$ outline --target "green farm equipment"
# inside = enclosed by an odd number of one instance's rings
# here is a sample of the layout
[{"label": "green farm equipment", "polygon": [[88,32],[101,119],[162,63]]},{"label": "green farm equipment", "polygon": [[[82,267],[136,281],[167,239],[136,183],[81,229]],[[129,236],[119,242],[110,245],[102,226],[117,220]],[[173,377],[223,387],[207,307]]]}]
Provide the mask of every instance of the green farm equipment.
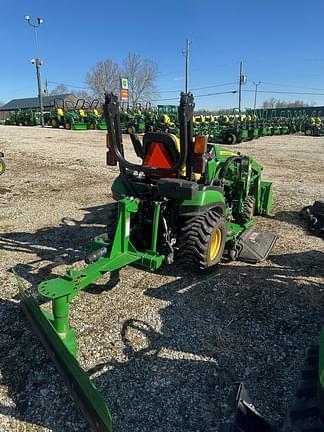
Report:
[{"label": "green farm equipment", "polygon": [[6,168],[5,163],[3,157],[4,159],[4,153],[2,152],[0,152],[0,175],[2,175],[5,171]]},{"label": "green farm equipment", "polygon": [[10,114],[10,117],[5,120],[5,125],[29,126],[33,126],[40,125],[41,123],[40,117],[40,113],[32,110],[20,110]]},{"label": "green farm equipment", "polygon": [[64,100],[60,98],[55,98],[54,101],[54,108],[51,114],[48,119],[47,123],[48,125],[53,127],[54,128],[58,128],[61,126],[65,127],[64,126],[65,122],[64,115]]},{"label": "green farm equipment", "polygon": [[86,121],[87,115],[84,106],[85,102],[84,99],[78,99],[75,105],[74,105],[67,100],[66,105],[67,110],[64,111],[64,128],[68,130],[72,129],[73,130],[87,130],[88,128],[87,119]]},{"label": "green farm equipment", "polygon": [[68,130],[87,130],[88,128],[86,119],[87,115],[84,106],[84,100],[80,99],[74,104],[70,101],[65,101],[57,97],[54,101],[54,110],[48,120],[48,124],[55,128],[59,128],[61,126]]},{"label": "green farm equipment", "polygon": [[87,114],[86,119],[88,125],[88,129],[94,130],[95,129],[102,130],[106,130],[107,129],[107,125],[98,109],[99,101],[98,99],[94,99],[86,110]]},{"label": "green farm equipment", "polygon": [[107,165],[112,166],[119,165],[120,173],[112,184],[112,195],[116,202],[110,207],[108,231],[93,240],[91,250],[85,259],[87,266],[80,270],[68,270],[65,275],[42,282],[38,288],[39,295],[52,303],[52,312],[40,307],[28,291],[22,292],[22,307],[45,346],[50,353],[94,431],[112,431],[111,416],[103,400],[76,360],[77,351],[76,334],[69,324],[69,309],[71,301],[85,288],[106,274],[130,264],[151,271],[156,271],[163,265],[171,265],[174,261],[181,262],[199,272],[212,271],[223,257],[255,263],[266,258],[274,245],[277,236],[270,233],[255,231],[253,214],[268,215],[272,205],[272,184],[261,180],[262,167],[250,157],[226,150],[217,145],[209,144],[205,136],[192,136],[194,100],[191,93],[182,93],[179,108],[180,138],[161,132],[147,132],[141,141],[134,132],[130,134],[135,153],[142,163],[134,164],[125,159],[121,132],[119,104],[116,95],[108,94],[105,99],[104,112],[108,127],[107,136]]},{"label": "green farm equipment", "polygon": [[304,122],[303,127],[303,131],[306,136],[323,136],[324,134],[324,127],[323,125],[320,117],[310,117]]}]

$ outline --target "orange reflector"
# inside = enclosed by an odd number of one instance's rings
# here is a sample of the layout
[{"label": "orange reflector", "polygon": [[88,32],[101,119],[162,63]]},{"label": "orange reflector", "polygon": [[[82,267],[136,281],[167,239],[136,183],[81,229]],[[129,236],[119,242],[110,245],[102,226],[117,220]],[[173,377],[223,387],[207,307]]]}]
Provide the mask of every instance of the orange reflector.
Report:
[{"label": "orange reflector", "polygon": [[207,136],[203,135],[198,135],[195,137],[194,148],[194,153],[200,155],[204,154],[206,152],[207,148]]},{"label": "orange reflector", "polygon": [[148,152],[144,159],[143,164],[145,166],[163,169],[170,169],[173,165],[172,160],[167,151],[163,143],[155,142],[153,142],[150,147]]}]

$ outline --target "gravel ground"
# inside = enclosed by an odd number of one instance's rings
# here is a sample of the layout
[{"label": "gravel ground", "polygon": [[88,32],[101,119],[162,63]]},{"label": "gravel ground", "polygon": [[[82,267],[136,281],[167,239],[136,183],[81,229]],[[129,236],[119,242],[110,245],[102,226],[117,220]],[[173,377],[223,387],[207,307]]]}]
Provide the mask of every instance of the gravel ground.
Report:
[{"label": "gravel ground", "polygon": [[[174,265],[154,275],[129,267],[120,271],[119,280],[108,283],[106,278],[79,295],[73,303],[71,320],[79,335],[79,359],[83,368],[88,371],[112,411],[115,432],[155,432],[160,431],[215,432],[228,413],[227,398],[233,381],[244,380],[254,403],[263,414],[280,423],[283,419],[293,392],[306,347],[317,342],[323,319],[324,297],[324,241],[308,234],[304,222],[299,219],[298,212],[302,207],[324,197],[324,139],[300,136],[266,137],[234,147],[256,158],[264,167],[264,179],[273,181],[275,197],[274,217],[257,219],[257,227],[278,233],[279,237],[272,254],[266,262],[256,265],[237,263],[222,264],[213,275],[202,278]],[[105,166],[105,133],[98,131],[83,132],[22,127],[0,127],[0,150],[6,153],[7,172],[0,178],[0,263],[1,292],[0,300],[0,431],[87,431],[87,426],[44,350],[32,332],[19,307],[18,287],[12,269],[29,285],[35,285],[53,273],[62,273],[69,265],[82,261],[91,237],[102,232],[105,226],[106,206],[111,200],[110,185],[118,170]]]}]

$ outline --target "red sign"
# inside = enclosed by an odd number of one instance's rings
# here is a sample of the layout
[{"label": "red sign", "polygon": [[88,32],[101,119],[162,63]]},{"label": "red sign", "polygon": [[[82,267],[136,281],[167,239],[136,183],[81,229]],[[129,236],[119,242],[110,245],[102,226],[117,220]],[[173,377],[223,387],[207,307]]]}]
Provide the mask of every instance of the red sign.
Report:
[{"label": "red sign", "polygon": [[128,101],[128,89],[121,89],[120,92],[120,97],[121,101]]}]

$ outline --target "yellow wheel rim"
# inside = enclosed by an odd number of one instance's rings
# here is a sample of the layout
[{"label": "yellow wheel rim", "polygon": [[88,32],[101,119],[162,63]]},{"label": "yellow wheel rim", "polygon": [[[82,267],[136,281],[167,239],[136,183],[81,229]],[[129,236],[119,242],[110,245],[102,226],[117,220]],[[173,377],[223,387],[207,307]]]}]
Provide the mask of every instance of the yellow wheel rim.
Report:
[{"label": "yellow wheel rim", "polygon": [[5,169],[5,165],[4,165],[3,161],[0,160],[0,175],[4,173]]},{"label": "yellow wheel rim", "polygon": [[212,236],[210,241],[209,256],[210,261],[214,261],[216,258],[219,252],[221,246],[222,240],[222,234],[220,228],[216,229]]}]

